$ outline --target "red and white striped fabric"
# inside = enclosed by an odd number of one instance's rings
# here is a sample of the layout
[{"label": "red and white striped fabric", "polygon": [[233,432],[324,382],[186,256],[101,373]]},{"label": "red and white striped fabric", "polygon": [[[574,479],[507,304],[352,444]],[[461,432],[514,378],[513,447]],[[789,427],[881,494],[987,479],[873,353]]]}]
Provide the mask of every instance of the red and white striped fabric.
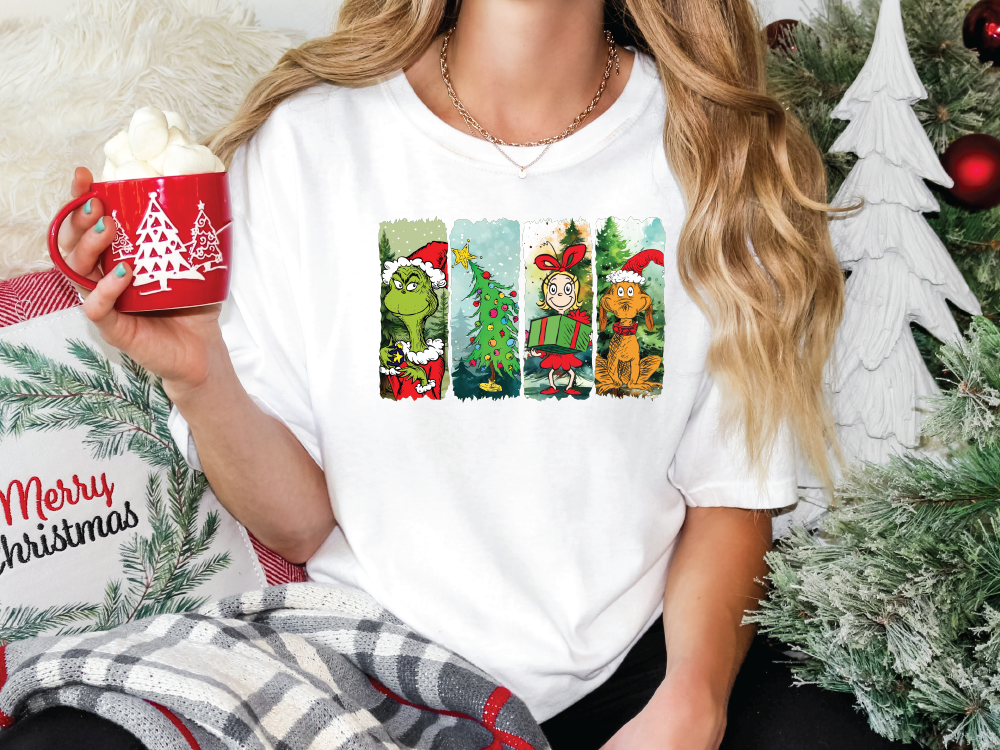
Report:
[{"label": "red and white striped fabric", "polygon": [[0,282],[0,327],[5,327],[37,317],[81,304],[81,299],[73,284],[69,282],[63,274],[55,270],[27,275]]},{"label": "red and white striped fabric", "polygon": [[253,534],[248,532],[253,548],[264,571],[266,579],[270,585],[277,585],[292,582],[304,582],[308,580],[305,570],[305,566],[293,564],[263,545]]},{"label": "red and white striped fabric", "polygon": [[[0,281],[0,328],[23,322],[44,315],[79,305],[82,301],[74,285],[59,271],[51,270]],[[307,580],[304,566],[294,565],[267,548],[250,534],[253,547],[269,584],[274,585],[293,582],[303,582]]]}]

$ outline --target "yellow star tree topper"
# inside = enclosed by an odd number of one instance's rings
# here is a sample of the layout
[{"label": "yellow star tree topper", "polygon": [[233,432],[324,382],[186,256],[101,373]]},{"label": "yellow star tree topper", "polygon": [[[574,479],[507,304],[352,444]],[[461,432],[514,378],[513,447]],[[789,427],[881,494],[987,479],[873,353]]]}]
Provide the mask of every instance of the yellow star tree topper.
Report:
[{"label": "yellow star tree topper", "polygon": [[472,255],[469,248],[469,242],[467,241],[464,247],[460,250],[452,249],[452,251],[455,255],[455,260],[453,267],[462,264],[465,269],[469,270],[468,264],[469,260],[476,259],[480,259],[480,256]]}]

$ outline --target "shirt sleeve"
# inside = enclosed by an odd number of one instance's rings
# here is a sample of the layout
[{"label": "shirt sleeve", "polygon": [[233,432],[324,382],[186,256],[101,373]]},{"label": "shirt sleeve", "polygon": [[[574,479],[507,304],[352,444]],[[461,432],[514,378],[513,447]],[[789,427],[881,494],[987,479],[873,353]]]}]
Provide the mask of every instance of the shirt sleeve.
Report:
[{"label": "shirt sleeve", "polygon": [[765,509],[786,507],[795,504],[797,497],[797,476],[794,448],[788,428],[782,429],[777,437],[766,473],[762,477],[751,469],[743,443],[743,433],[738,427],[727,431],[722,430],[720,390],[713,379],[707,373],[668,472],[669,479],[682,495],[688,507],[731,507],[749,509]]},{"label": "shirt sleeve", "polygon": [[[292,207],[297,188],[288,182],[288,164],[270,170],[262,154],[280,155],[282,148],[280,128],[276,134],[270,120],[253,140],[237,149],[229,173],[233,221],[228,230],[232,232],[231,289],[220,318],[222,333],[238,377],[251,398],[266,413],[286,425],[318,464],[322,462],[308,385],[307,359],[297,300],[291,280],[299,274],[299,259],[293,239],[285,241],[278,229],[278,217],[294,217]],[[181,453],[192,467],[201,469],[196,448],[185,418],[173,407],[167,424]]]}]

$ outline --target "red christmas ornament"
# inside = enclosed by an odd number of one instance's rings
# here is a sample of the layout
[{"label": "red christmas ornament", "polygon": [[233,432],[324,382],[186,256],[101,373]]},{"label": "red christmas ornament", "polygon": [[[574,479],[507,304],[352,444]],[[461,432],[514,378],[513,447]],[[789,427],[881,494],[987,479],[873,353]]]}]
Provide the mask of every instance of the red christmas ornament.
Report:
[{"label": "red christmas ornament", "polygon": [[474,337],[470,337],[470,343],[475,343],[475,337],[473,336]]},{"label": "red christmas ornament", "polygon": [[518,296],[517,295],[516,291],[511,291],[509,294],[509,296],[514,297]]},{"label": "red christmas ornament", "polygon": [[954,181],[954,185],[950,191],[951,195],[968,206],[979,209],[989,208],[1000,204],[1000,140],[986,134],[972,134],[957,139],[950,145],[941,158],[944,168]]},{"label": "red christmas ornament", "polygon": [[469,366],[474,367],[476,366],[476,360],[474,359],[470,359],[468,362]]},{"label": "red christmas ornament", "polygon": [[765,32],[769,48],[777,52],[790,55],[798,51],[794,37],[794,31],[800,25],[799,21],[792,19],[782,19],[769,24],[765,28]]},{"label": "red christmas ornament", "polygon": [[966,47],[978,51],[980,62],[996,64],[1000,61],[1000,0],[981,0],[970,9],[963,23],[963,42]]},{"label": "red christmas ornament", "polygon": [[475,300],[473,303],[474,307],[478,307],[480,305],[480,301],[479,300]]},{"label": "red christmas ornament", "polygon": [[484,271],[482,275],[483,278],[488,280],[489,279],[492,277],[488,271]]}]

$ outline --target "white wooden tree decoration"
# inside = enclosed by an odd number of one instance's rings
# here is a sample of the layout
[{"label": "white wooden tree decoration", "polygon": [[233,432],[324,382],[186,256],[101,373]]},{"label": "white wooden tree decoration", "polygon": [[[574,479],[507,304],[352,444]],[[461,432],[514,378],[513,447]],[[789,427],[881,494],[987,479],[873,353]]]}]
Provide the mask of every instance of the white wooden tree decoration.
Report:
[{"label": "white wooden tree decoration", "polygon": [[199,201],[199,212],[192,230],[191,248],[189,254],[189,258],[193,267],[202,272],[208,272],[226,267],[221,263],[224,259],[221,251],[218,234],[204,210],[204,203]]},{"label": "white wooden tree decoration", "polygon": [[136,240],[137,250],[134,262],[134,287],[159,282],[159,288],[140,293],[144,295],[170,290],[168,284],[170,279],[195,279],[204,280],[204,276],[192,267],[183,255],[184,245],[181,240],[177,229],[158,203],[155,192],[149,192],[150,202],[138,231]]},{"label": "white wooden tree decoration", "polygon": [[855,153],[860,158],[833,200],[834,205],[849,206],[864,198],[864,207],[842,218],[832,217],[829,230],[841,265],[851,273],[846,285],[846,305],[830,373],[834,415],[846,461],[884,461],[888,456],[919,446],[919,417],[925,397],[938,393],[938,387],[924,365],[909,326],[914,321],[940,340],[958,339],[959,331],[945,300],[970,313],[980,314],[979,305],[947,251],[921,214],[940,210],[923,178],[950,188],[953,182],[944,170],[911,106],[928,95],[910,58],[898,0],[883,0],[872,49],[863,69],[830,116],[851,122],[830,150]]}]

